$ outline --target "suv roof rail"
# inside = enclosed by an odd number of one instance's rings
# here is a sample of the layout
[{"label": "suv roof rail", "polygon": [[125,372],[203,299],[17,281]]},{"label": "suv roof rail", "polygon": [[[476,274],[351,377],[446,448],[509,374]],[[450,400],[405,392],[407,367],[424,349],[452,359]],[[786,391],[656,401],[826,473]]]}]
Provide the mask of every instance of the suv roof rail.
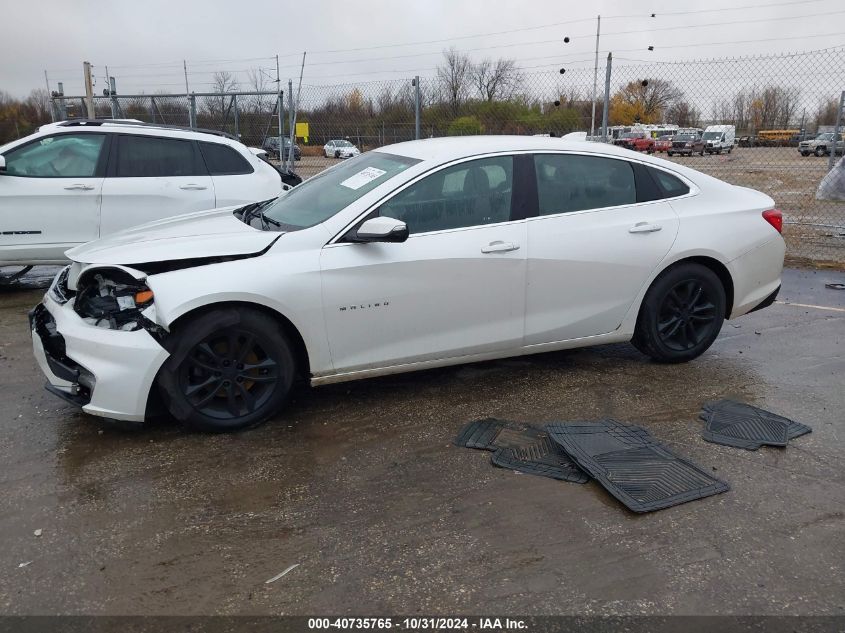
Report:
[{"label": "suv roof rail", "polygon": [[80,127],[110,125],[130,126],[161,129],[177,130],[207,134],[218,136],[241,142],[240,140],[233,135],[226,132],[202,128],[192,128],[183,126],[166,124],[149,123],[134,119],[75,119],[57,123],[56,126],[67,127]]}]

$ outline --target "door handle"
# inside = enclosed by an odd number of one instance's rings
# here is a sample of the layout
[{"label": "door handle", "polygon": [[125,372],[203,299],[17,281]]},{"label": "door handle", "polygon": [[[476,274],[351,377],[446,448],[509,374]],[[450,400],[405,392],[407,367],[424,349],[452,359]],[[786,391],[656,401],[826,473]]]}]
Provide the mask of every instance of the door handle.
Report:
[{"label": "door handle", "polygon": [[662,226],[657,224],[651,224],[647,222],[637,222],[633,227],[629,228],[629,233],[649,233],[659,231],[662,229]]},{"label": "door handle", "polygon": [[206,186],[190,183],[192,184],[188,184],[182,185],[181,184],[180,189],[185,190],[204,190],[208,188]]},{"label": "door handle", "polygon": [[89,185],[81,183],[75,183],[77,184],[69,185],[63,188],[66,190],[92,190],[95,188],[93,185]]},{"label": "door handle", "polygon": [[481,247],[481,252],[486,254],[491,253],[507,252],[517,250],[519,249],[519,245],[514,243],[498,241],[494,241],[485,246]]}]

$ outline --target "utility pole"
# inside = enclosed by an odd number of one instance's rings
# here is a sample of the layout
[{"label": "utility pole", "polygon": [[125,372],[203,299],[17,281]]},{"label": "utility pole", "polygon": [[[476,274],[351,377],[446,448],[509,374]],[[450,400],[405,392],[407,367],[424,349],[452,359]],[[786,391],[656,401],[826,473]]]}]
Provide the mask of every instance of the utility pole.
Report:
[{"label": "utility pole", "polygon": [[610,84],[612,68],[612,53],[609,51],[607,58],[603,111],[602,120],[602,141],[607,143],[607,134],[609,110],[610,90]]},{"label": "utility pole", "polygon": [[185,83],[186,92],[186,96],[188,99],[188,111],[189,127],[194,128],[193,113],[192,103],[190,97],[186,60],[183,59],[183,68]]},{"label": "utility pole", "polygon": [[595,117],[597,90],[597,80],[598,62],[599,50],[600,28],[600,14],[597,18],[596,47],[595,51],[594,80],[592,98],[592,103],[591,126],[590,133],[591,139],[594,135],[595,127]]},{"label": "utility pole", "polygon": [[278,114],[278,147],[279,159],[282,160],[283,143],[282,139],[284,135],[284,130],[283,126],[284,124],[283,111],[284,109],[282,85],[280,80],[279,65],[279,58],[277,53],[276,58],[277,79],[276,80],[278,92],[277,102]]},{"label": "utility pole", "polygon": [[91,65],[88,61],[83,62],[84,78],[84,82],[86,94],[85,102],[86,102],[87,117],[94,120],[95,116],[93,97],[93,85],[91,73]]},{"label": "utility pole", "polygon": [[54,123],[56,121],[55,104],[53,100],[51,95],[47,71],[45,68],[44,74],[45,78],[45,82],[47,90],[47,95],[51,100],[51,106],[50,111],[51,115],[51,119]]}]

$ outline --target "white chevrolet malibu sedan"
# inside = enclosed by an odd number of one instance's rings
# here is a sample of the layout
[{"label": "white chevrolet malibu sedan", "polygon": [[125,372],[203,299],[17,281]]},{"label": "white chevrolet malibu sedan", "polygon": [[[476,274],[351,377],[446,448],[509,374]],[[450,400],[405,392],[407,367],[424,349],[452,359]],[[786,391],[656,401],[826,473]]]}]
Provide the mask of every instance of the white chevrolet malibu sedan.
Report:
[{"label": "white chevrolet malibu sedan", "polygon": [[658,362],[678,363],[696,358],[711,346],[725,320],[772,304],[779,290],[784,251],[780,215],[767,195],[725,183],[685,167],[608,145],[530,137],[481,136],[422,140],[394,145],[360,155],[303,183],[285,196],[265,202],[198,213],[136,227],[67,251],[73,263],[61,272],[30,317],[35,357],[48,378],[48,389],[97,416],[142,421],[156,402],[191,428],[214,431],[231,430],[257,424],[281,409],[297,376],[316,385],[467,362],[627,341]]}]

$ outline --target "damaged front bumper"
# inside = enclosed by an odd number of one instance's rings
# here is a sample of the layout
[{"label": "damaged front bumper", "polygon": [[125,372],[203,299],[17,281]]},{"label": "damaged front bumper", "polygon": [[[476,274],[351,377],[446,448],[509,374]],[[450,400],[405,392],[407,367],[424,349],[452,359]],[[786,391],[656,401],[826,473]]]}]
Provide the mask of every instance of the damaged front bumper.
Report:
[{"label": "damaged front bumper", "polygon": [[48,390],[83,409],[86,413],[126,421],[144,421],[148,397],[157,373],[169,354],[145,328],[132,331],[106,329],[88,324],[73,309],[74,299],[60,305],[49,294],[29,314],[34,356],[48,380]]}]

